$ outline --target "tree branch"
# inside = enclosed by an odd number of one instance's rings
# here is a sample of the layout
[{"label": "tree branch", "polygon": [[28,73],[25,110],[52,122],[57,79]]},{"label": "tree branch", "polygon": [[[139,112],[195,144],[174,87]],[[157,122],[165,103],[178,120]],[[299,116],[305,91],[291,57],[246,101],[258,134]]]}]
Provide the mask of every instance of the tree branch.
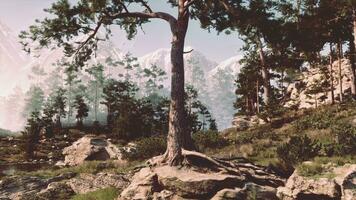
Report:
[{"label": "tree branch", "polygon": [[81,49],[92,39],[93,39],[99,30],[102,24],[102,20],[98,20],[100,21],[97,24],[97,25],[93,31],[93,33],[89,35],[89,37],[82,43],[81,44],[77,49],[75,53],[75,55],[78,54],[78,53],[80,50]]},{"label": "tree branch", "polygon": [[121,7],[122,6],[126,13],[127,12],[128,14],[129,11],[125,4],[124,3],[120,3]]},{"label": "tree branch", "polygon": [[185,10],[186,10],[196,2],[198,0],[188,0],[186,4],[184,6]]},{"label": "tree branch", "polygon": [[240,13],[230,6],[230,4],[225,0],[219,0],[220,2],[227,11],[235,17],[241,16],[240,15]]},{"label": "tree branch", "polygon": [[153,13],[153,11],[149,5],[148,5],[146,1],[142,0],[139,0],[139,1],[142,5],[143,6],[150,12],[148,13]]},{"label": "tree branch", "polygon": [[111,19],[130,18],[137,18],[150,19],[155,18],[162,19],[166,21],[170,24],[171,30],[172,32],[176,32],[177,21],[176,18],[169,14],[168,13],[160,12],[147,13],[143,12],[124,12],[126,13],[122,13],[112,14],[114,15],[107,14],[107,18],[108,17]]},{"label": "tree branch", "polygon": [[194,49],[191,49],[191,50],[183,52],[183,54],[188,54],[194,51]]}]

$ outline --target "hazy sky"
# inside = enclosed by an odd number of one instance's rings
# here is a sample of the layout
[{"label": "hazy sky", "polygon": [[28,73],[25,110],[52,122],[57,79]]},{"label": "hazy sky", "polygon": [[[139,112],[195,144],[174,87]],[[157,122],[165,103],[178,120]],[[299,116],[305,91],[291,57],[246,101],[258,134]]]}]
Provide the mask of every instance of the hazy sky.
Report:
[{"label": "hazy sky", "polygon": [[[241,54],[239,50],[241,47],[242,43],[238,38],[238,34],[228,35],[222,34],[218,36],[216,32],[212,32],[210,33],[201,29],[199,23],[195,21],[191,21],[186,41],[186,46],[193,46],[195,49],[200,51],[212,60],[219,62],[235,55]],[[141,31],[137,37],[132,41],[127,41],[123,33],[119,30],[115,31],[115,35],[112,39],[119,47],[125,51],[129,51],[135,55],[133,56],[141,56],[151,52],[159,48],[169,48],[169,46],[171,39],[169,28],[166,22],[159,20],[155,20],[151,23],[144,26],[145,34]],[[42,19],[45,15],[43,9],[49,7],[54,0],[0,0],[0,21],[8,25],[12,29],[17,32],[26,29],[29,25],[33,24],[35,19]],[[166,0],[149,0],[152,4],[153,10],[167,11],[173,14],[176,12],[166,4]]]}]

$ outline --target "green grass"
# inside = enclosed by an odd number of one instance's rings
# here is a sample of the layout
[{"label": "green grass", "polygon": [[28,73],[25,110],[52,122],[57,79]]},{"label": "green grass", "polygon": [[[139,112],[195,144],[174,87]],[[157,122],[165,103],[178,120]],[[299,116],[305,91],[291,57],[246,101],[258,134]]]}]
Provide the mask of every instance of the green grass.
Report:
[{"label": "green grass", "polygon": [[22,175],[35,176],[43,178],[49,178],[57,176],[61,174],[70,172],[77,173],[77,174],[84,173],[95,174],[101,172],[116,173],[114,174],[122,173],[126,173],[131,170],[136,166],[143,163],[139,162],[130,162],[126,164],[118,164],[117,162],[111,161],[101,162],[103,161],[88,161],[78,166],[68,167],[57,169],[52,169],[40,170],[32,172],[17,172],[17,175]]},{"label": "green grass", "polygon": [[87,193],[88,194],[78,194],[74,196],[71,200],[115,200],[118,196],[120,192],[117,188],[109,187],[111,188],[100,189],[96,191]]},{"label": "green grass", "polygon": [[303,163],[299,165],[298,164],[297,170],[298,174],[302,176],[311,178],[315,179],[322,178],[326,178],[330,179],[335,178],[336,174],[333,173],[331,169],[334,167],[342,166],[346,164],[355,164],[356,162],[356,156],[345,156],[343,157],[338,156],[334,157],[315,157],[311,163]]},{"label": "green grass", "polygon": [[356,164],[356,155],[347,155],[345,156],[324,157],[318,157],[314,158],[314,162],[322,164],[326,165],[324,164],[332,163],[337,166],[342,166],[346,164]]},{"label": "green grass", "polygon": [[[260,125],[244,131],[238,131],[234,128],[230,128],[223,131],[222,134],[230,143],[220,149],[210,149],[202,151],[211,156],[226,158],[239,157],[244,157],[252,161],[257,164],[268,166],[272,165],[281,168],[291,169],[300,166],[300,161],[292,165],[287,159],[287,163],[283,163],[276,152],[277,148],[289,141],[292,136],[297,136],[306,135],[321,146],[315,157],[311,156],[308,160],[324,165],[330,163],[334,166],[341,166],[348,163],[356,163],[356,155],[347,152],[343,153],[340,149],[344,148],[344,144],[340,141],[336,140],[335,125],[337,122],[343,124],[349,124],[356,117],[356,103],[347,103],[343,105],[330,105],[322,106],[317,109],[310,109],[294,111],[289,111],[285,116],[290,116],[290,120],[277,126],[270,124]],[[313,169],[305,169],[307,174],[316,177],[319,169],[315,168]],[[326,173],[322,175],[331,177],[334,175]],[[347,129],[343,128],[340,132],[346,132]],[[340,126],[343,127],[351,127],[349,126]],[[348,146],[352,147],[352,143]]]}]

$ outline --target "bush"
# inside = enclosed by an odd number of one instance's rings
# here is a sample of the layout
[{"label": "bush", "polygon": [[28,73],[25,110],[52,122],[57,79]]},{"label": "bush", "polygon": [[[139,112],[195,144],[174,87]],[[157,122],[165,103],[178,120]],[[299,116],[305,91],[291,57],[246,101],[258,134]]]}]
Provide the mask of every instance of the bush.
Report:
[{"label": "bush", "polygon": [[336,143],[334,146],[338,148],[335,148],[334,153],[337,155],[352,154],[356,154],[356,128],[349,124],[345,122],[339,122],[332,126],[332,133],[335,134],[336,138]]},{"label": "bush", "polygon": [[238,137],[236,141],[236,143],[240,144],[253,143],[253,140],[268,139],[275,140],[279,140],[279,136],[275,133],[269,123],[264,125],[261,125],[252,129],[242,132],[238,135]]},{"label": "bush", "polygon": [[318,155],[321,148],[319,144],[316,142],[312,140],[306,135],[302,136],[293,136],[291,137],[289,142],[284,144],[283,144],[277,148],[277,154],[279,158],[285,162],[289,162],[293,164],[294,164],[311,159]]},{"label": "bush", "polygon": [[217,131],[206,131],[204,132],[200,132],[194,133],[192,137],[195,145],[198,150],[202,151],[209,148],[221,148],[228,145],[228,141],[221,136]]},{"label": "bush", "polygon": [[304,163],[300,165],[299,165],[297,169],[299,175],[306,177],[311,177],[313,176],[322,174],[324,171],[324,170],[323,166],[319,163]]},{"label": "bush", "polygon": [[332,111],[334,110],[321,110],[323,111],[316,112],[312,114],[310,114],[296,121],[294,125],[297,131],[303,131],[309,129],[323,129],[331,127],[332,124],[335,120],[335,113]]},{"label": "bush", "polygon": [[123,151],[123,156],[124,158],[132,161],[133,160],[141,160],[153,157],[153,156],[157,156],[164,153],[165,152],[167,143],[166,142],[166,137],[160,136],[151,136],[153,137],[148,137],[142,138],[135,142],[136,146],[135,148],[128,152],[127,151]]}]

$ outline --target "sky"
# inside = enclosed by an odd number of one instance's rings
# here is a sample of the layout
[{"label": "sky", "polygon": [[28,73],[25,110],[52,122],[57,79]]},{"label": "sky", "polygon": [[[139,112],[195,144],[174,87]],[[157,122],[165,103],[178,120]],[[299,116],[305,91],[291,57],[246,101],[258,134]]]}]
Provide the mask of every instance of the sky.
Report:
[{"label": "sky", "polygon": [[[240,49],[243,43],[239,40],[237,32],[230,35],[221,34],[219,35],[214,31],[209,32],[200,28],[199,22],[195,21],[191,21],[188,31],[186,41],[186,46],[190,46],[201,52],[210,59],[214,61],[219,62],[241,53]],[[170,30],[168,24],[161,20],[157,19],[143,26],[144,32],[140,31],[133,41],[127,41],[124,33],[117,28],[114,28],[114,34],[112,39],[121,50],[130,52],[135,56],[139,57],[156,50],[160,48],[169,48],[171,39]],[[30,25],[34,24],[35,19],[43,19],[46,15],[43,9],[48,7],[56,0],[0,0],[0,20],[8,26],[14,31],[18,33],[22,30],[26,30]],[[177,12],[166,3],[166,0],[149,0],[149,2],[152,6],[153,10],[164,11],[174,14]]]}]

